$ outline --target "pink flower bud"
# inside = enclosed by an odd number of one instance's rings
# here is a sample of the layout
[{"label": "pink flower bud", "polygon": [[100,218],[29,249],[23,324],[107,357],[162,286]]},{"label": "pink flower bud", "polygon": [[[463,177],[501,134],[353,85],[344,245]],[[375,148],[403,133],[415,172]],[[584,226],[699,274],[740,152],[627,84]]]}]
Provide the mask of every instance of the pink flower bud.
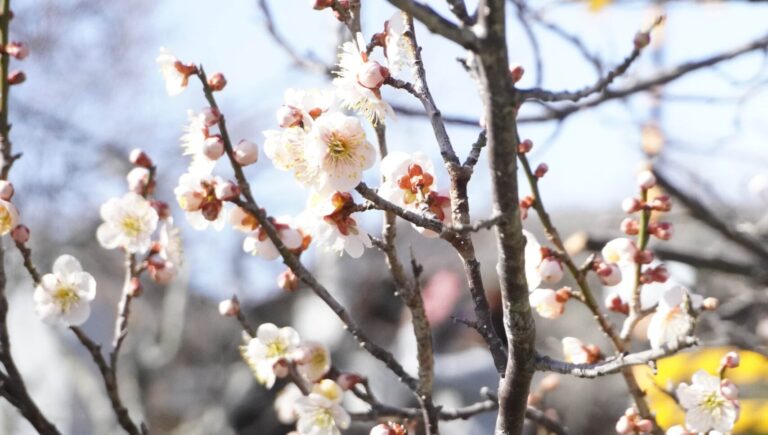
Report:
[{"label": "pink flower bud", "polygon": [[150,178],[150,171],[143,167],[135,167],[128,173],[126,177],[128,185],[129,190],[142,196],[148,189],[147,189]]},{"label": "pink flower bud", "polygon": [[127,293],[132,297],[140,297],[143,292],[143,289],[140,281],[138,277],[132,277],[129,282],[126,289]]},{"label": "pink flower bud", "polygon": [[23,42],[15,42],[11,42],[5,46],[4,51],[10,56],[15,58],[19,60],[23,60],[25,58],[29,55],[29,49]]},{"label": "pink flower bud", "polygon": [[639,187],[642,189],[647,190],[655,186],[657,181],[653,173],[649,170],[643,170],[638,174],[636,180],[638,188]]},{"label": "pink flower bud", "polygon": [[515,84],[521,80],[525,72],[523,66],[519,64],[512,64],[509,68],[510,77],[513,83],[514,84]]},{"label": "pink flower bud", "polygon": [[240,304],[238,299],[236,296],[232,296],[230,299],[223,300],[219,303],[218,308],[220,315],[228,317],[237,317],[240,311]]},{"label": "pink flower bud", "polygon": [[11,237],[16,243],[23,244],[27,243],[30,237],[30,231],[28,227],[22,224],[15,227],[11,232]]},{"label": "pink flower bud", "polygon": [[653,210],[663,212],[669,212],[672,207],[671,201],[668,195],[659,195],[650,202],[650,206]]},{"label": "pink flower bud", "polygon": [[725,354],[721,360],[721,366],[731,369],[739,367],[740,361],[740,355],[736,352],[731,351]]},{"label": "pink flower bud", "polygon": [[359,383],[363,381],[363,379],[360,375],[352,373],[341,373],[336,380],[336,381],[340,388],[345,391],[349,390]]},{"label": "pink flower bud", "polygon": [[223,90],[227,83],[225,76],[221,72],[217,72],[208,77],[207,81],[208,85],[212,91],[219,91]]},{"label": "pink flower bud", "polygon": [[245,140],[241,140],[234,148],[234,156],[236,161],[242,166],[246,166],[254,163],[258,160],[259,154],[258,148],[256,144],[252,142]]},{"label": "pink flower bud", "polygon": [[634,36],[633,43],[636,49],[640,50],[646,47],[650,44],[651,39],[650,37],[650,33],[646,31],[640,31]]},{"label": "pink flower bud", "polygon": [[606,286],[613,286],[617,285],[621,282],[622,278],[621,270],[617,265],[612,263],[600,262],[597,267],[596,272],[601,283]]},{"label": "pink flower bud", "polygon": [[295,275],[291,269],[287,269],[278,276],[277,284],[280,288],[284,290],[290,291],[294,291],[298,289],[300,284],[299,278]]},{"label": "pink flower bud", "polygon": [[649,251],[645,250],[640,251],[639,249],[635,254],[634,258],[635,262],[641,264],[649,264],[653,261],[654,257],[653,253]]},{"label": "pink flower bud", "polygon": [[624,303],[619,295],[614,295],[606,298],[605,305],[607,309],[613,312],[621,313],[626,315],[629,311],[629,307],[627,303]]},{"label": "pink flower bud", "polygon": [[639,232],[639,223],[632,218],[628,217],[621,222],[620,227],[621,231],[628,235],[637,235]]},{"label": "pink flower bud", "polygon": [[209,107],[202,110],[201,115],[202,113],[204,123],[206,127],[210,127],[217,124],[221,118],[221,113],[217,108],[213,107]]},{"label": "pink flower bud", "polygon": [[240,196],[240,188],[234,182],[221,180],[223,182],[217,182],[215,188],[215,194],[216,198],[222,201],[229,201],[234,199]]},{"label": "pink flower bud", "polygon": [[733,382],[728,379],[722,379],[720,386],[720,392],[726,399],[734,401],[738,399],[739,392],[737,386]]},{"label": "pink flower bud", "polygon": [[548,165],[545,163],[540,163],[534,172],[534,176],[538,178],[542,178],[548,171]]},{"label": "pink flower bud", "polygon": [[313,8],[316,10],[320,10],[325,9],[332,6],[334,2],[334,0],[313,0],[314,6],[313,4]]},{"label": "pink flower bud", "polygon": [[628,214],[631,214],[641,210],[642,209],[642,205],[641,201],[633,197],[624,199],[621,206],[623,211]]},{"label": "pink flower bud", "polygon": [[26,75],[23,71],[19,70],[14,70],[9,73],[7,78],[8,80],[9,85],[15,85],[20,84],[26,81]]},{"label": "pink flower bud", "polygon": [[164,220],[170,218],[170,209],[169,205],[165,202],[157,200],[150,200],[150,204],[156,211],[160,220]]},{"label": "pink flower bud", "polygon": [[542,279],[542,282],[551,284],[559,282],[563,276],[563,267],[561,263],[557,258],[551,257],[547,257],[542,260],[538,267],[538,269]]},{"label": "pink flower bud", "polygon": [[533,147],[533,142],[529,139],[524,139],[518,146],[518,153],[521,154],[525,154],[529,152],[530,152]]},{"label": "pink flower bud", "polygon": [[142,149],[136,148],[131,151],[129,155],[129,160],[133,165],[149,169],[154,165],[151,159]]},{"label": "pink flower bud", "polygon": [[10,201],[14,194],[15,190],[12,183],[8,181],[4,180],[0,180],[0,199],[7,201]]},{"label": "pink flower bud", "polygon": [[669,278],[669,274],[668,270],[665,265],[662,264],[658,266],[649,270],[650,275],[652,279],[651,282],[665,283]]},{"label": "pink flower bud", "polygon": [[674,228],[672,224],[668,222],[660,222],[653,224],[649,225],[649,232],[653,235],[661,240],[665,240],[666,241],[671,239],[674,233]]},{"label": "pink flower bud", "polygon": [[224,143],[220,135],[214,135],[205,139],[202,150],[204,155],[211,160],[217,160],[224,154],[225,148]]},{"label": "pink flower bud", "polygon": [[378,63],[378,62],[369,60],[359,67],[357,74],[357,81],[362,86],[369,89],[378,89],[382,86],[384,82],[389,76],[389,70]]},{"label": "pink flower bud", "polygon": [[303,118],[301,111],[294,107],[285,105],[280,107],[277,111],[276,116],[278,124],[281,128],[287,128],[297,126],[302,122]]},{"label": "pink flower bud", "polygon": [[719,300],[717,298],[711,297],[706,297],[702,302],[702,309],[706,311],[714,311],[718,308],[719,304]]},{"label": "pink flower bud", "polygon": [[641,433],[647,433],[651,432],[653,428],[653,422],[647,419],[639,419],[635,424],[635,431]]}]

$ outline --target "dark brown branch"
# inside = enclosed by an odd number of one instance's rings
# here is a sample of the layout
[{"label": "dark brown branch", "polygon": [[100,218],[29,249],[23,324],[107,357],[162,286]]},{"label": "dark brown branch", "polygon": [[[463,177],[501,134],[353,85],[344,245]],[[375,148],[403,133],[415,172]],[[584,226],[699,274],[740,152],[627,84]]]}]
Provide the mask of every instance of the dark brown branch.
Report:
[{"label": "dark brown branch", "polygon": [[418,213],[403,208],[391,202],[386,200],[377,194],[374,190],[370,188],[364,183],[360,183],[355,189],[364,198],[372,203],[376,208],[387,212],[392,213],[405,220],[423,228],[431,230],[437,233],[441,233],[444,228],[441,222]]},{"label": "dark brown branch", "polygon": [[477,42],[477,38],[473,32],[467,28],[457,26],[440,15],[429,6],[418,1],[410,0],[388,0],[388,2],[403,11],[422,23],[432,32],[440,35],[468,49],[474,49]]}]

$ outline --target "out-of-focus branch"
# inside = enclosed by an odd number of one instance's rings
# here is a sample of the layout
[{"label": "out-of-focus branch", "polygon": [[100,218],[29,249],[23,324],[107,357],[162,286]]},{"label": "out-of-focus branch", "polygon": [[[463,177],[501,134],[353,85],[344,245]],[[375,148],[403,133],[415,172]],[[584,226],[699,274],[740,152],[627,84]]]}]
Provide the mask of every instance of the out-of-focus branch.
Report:
[{"label": "out-of-focus branch", "polygon": [[388,0],[390,4],[398,8],[424,24],[431,32],[438,34],[468,49],[476,49],[477,38],[473,32],[467,28],[458,26],[444,18],[428,5],[418,1],[410,0]]},{"label": "out-of-focus branch", "polygon": [[593,378],[607,375],[617,373],[628,367],[645,364],[674,354],[684,349],[698,344],[698,340],[690,336],[685,336],[674,342],[668,344],[659,349],[654,349],[628,354],[620,354],[613,358],[594,364],[575,364],[554,360],[547,356],[537,356],[536,363],[537,370],[544,371],[548,371],[571,375],[583,378]]},{"label": "out-of-focus branch", "polygon": [[669,180],[665,174],[654,168],[654,175],[656,176],[658,184],[668,193],[678,199],[689,211],[691,216],[705,224],[716,231],[724,237],[740,246],[752,254],[764,261],[768,260],[768,247],[758,240],[747,234],[739,231],[721,219],[705,205],[696,198],[688,194]]}]

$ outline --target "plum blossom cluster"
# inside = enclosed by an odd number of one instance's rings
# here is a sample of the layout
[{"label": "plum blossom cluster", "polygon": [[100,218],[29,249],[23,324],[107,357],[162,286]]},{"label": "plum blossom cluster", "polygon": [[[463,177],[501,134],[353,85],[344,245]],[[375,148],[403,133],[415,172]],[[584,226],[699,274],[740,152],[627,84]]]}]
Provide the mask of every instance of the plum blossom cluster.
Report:
[{"label": "plum blossom cluster", "polygon": [[153,280],[161,284],[167,284],[175,277],[183,263],[183,246],[179,229],[175,226],[167,203],[152,198],[155,185],[154,179],[155,167],[149,156],[138,148],[130,153],[130,161],[135,167],[127,174],[128,192],[119,197],[111,198],[101,206],[100,213],[104,222],[97,229],[97,239],[104,249],[115,249],[119,248],[128,254],[143,256],[141,270],[147,270]]},{"label": "plum blossom cluster", "polygon": [[562,280],[564,273],[562,262],[554,251],[541,245],[533,234],[528,231],[524,230],[524,235],[526,239],[525,256],[525,267],[526,279],[530,290],[529,299],[531,306],[544,318],[553,319],[557,318],[564,313],[566,303],[571,298],[571,287],[563,287],[557,290],[539,287],[543,284],[555,284]]},{"label": "plum blossom cluster", "polygon": [[[331,367],[330,353],[326,346],[319,343],[301,340],[297,331],[290,327],[278,327],[270,322],[259,326],[254,337],[241,347],[241,355],[251,369],[257,381],[267,388],[272,388],[277,378],[292,377],[293,382],[280,393],[275,403],[276,409],[282,422],[286,424],[295,424],[299,434],[316,434],[339,435],[340,431],[349,427],[351,420],[350,416],[341,405],[345,389],[351,388],[354,384],[354,376],[344,375],[336,380],[327,378]],[[299,383],[307,389],[304,394],[295,384]]]}]

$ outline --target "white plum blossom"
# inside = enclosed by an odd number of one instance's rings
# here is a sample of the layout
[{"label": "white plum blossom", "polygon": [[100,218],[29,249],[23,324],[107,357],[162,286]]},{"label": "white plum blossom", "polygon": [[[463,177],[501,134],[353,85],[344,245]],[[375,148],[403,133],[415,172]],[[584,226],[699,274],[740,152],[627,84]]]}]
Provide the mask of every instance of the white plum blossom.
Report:
[{"label": "white plum blossom", "polygon": [[680,404],[686,411],[686,427],[696,432],[705,433],[711,430],[726,433],[731,431],[738,417],[738,402],[723,395],[721,388],[721,381],[719,377],[710,374],[703,370],[699,370],[693,375],[691,385],[682,382],[677,388],[676,393]]},{"label": "white plum blossom", "polygon": [[635,264],[635,254],[637,253],[638,249],[634,242],[626,238],[617,238],[606,243],[601,252],[603,258],[606,262],[616,264],[622,267],[629,264]]},{"label": "white plum blossom", "polygon": [[[280,255],[279,251],[267,234],[264,229],[259,227],[248,235],[243,242],[243,250],[252,255],[261,257],[269,261],[277,259]],[[296,250],[302,247],[304,239],[302,232],[291,224],[291,217],[282,217],[272,221],[273,225],[277,231],[283,244],[290,250]]]},{"label": "white plum blossom", "polygon": [[324,344],[313,342],[303,342],[296,354],[297,371],[312,382],[317,382],[330,370],[331,362],[329,349]]},{"label": "white plum blossom", "polygon": [[526,230],[522,230],[526,240],[526,244],[524,252],[525,260],[525,270],[526,278],[529,289],[536,289],[542,283],[542,278],[538,267],[542,260],[541,246],[534,235],[530,232]]},{"label": "white plum blossom", "polygon": [[305,158],[309,164],[319,168],[321,174],[317,186],[318,190],[350,191],[361,182],[363,170],[370,168],[374,163],[376,154],[375,149],[366,139],[365,131],[357,118],[336,112],[322,116],[316,120],[307,138],[305,153]]},{"label": "white plum blossom", "polygon": [[370,60],[366,52],[366,44],[362,35],[358,33],[354,40],[346,42],[342,45],[339,57],[339,69],[333,83],[337,90],[337,95],[343,106],[357,111],[374,123],[382,121],[389,116],[394,116],[394,112],[389,104],[381,98],[380,88],[389,73],[387,69],[374,60]]},{"label": "white plum blossom", "polygon": [[384,49],[387,60],[387,65],[391,74],[396,75],[402,70],[411,66],[414,60],[414,54],[411,45],[405,36],[407,15],[399,10],[390,19],[385,22],[385,30]]},{"label": "white plum blossom", "polygon": [[536,310],[538,314],[545,318],[551,319],[555,319],[561,316],[565,309],[565,304],[568,300],[568,297],[551,289],[539,288],[532,291],[529,295],[529,301],[531,306]]},{"label": "white plum blossom", "polygon": [[188,85],[189,76],[196,72],[196,68],[192,65],[186,65],[181,62],[165,48],[161,48],[160,53],[156,59],[159,66],[165,82],[166,91],[169,96],[175,96],[180,94]]},{"label": "white plum blossom", "polygon": [[263,132],[265,137],[264,148],[264,152],[276,168],[285,171],[293,171],[294,177],[300,184],[306,187],[314,185],[319,176],[319,168],[308,163],[305,156],[305,148],[307,136],[307,132],[303,129],[299,127],[292,127],[279,130],[268,130]]},{"label": "white plum blossom", "polygon": [[697,310],[700,308],[703,300],[702,296],[691,292],[683,286],[675,286],[666,291],[662,296],[655,312],[651,318],[649,324],[647,334],[652,348],[657,349],[668,343],[673,342],[688,333],[692,319],[684,306],[684,295],[688,295],[692,309]]},{"label": "white plum blossom", "polygon": [[298,386],[294,383],[289,383],[279,392],[277,394],[274,401],[274,407],[278,420],[283,424],[289,425],[295,423],[298,418],[295,407],[295,401],[304,396]]},{"label": "white plum blossom", "polygon": [[259,224],[256,218],[251,215],[248,211],[236,205],[229,214],[229,222],[236,230],[247,233],[250,233],[259,228]]},{"label": "white plum blossom", "polygon": [[215,196],[216,180],[212,175],[202,175],[190,173],[185,173],[180,178],[177,186],[174,191],[178,204],[186,213],[187,220],[192,227],[197,230],[204,230],[210,225],[217,230],[223,229],[227,221],[227,215],[222,201]]},{"label": "white plum blossom", "polygon": [[11,202],[1,199],[0,200],[0,235],[4,235],[10,232],[17,226],[19,219],[19,213],[16,207]]},{"label": "white plum blossom", "polygon": [[364,252],[365,248],[370,248],[372,243],[366,231],[359,226],[350,209],[354,203],[350,194],[341,192],[337,192],[330,195],[315,192],[309,199],[307,210],[300,218],[302,227],[307,229],[313,236],[313,240],[326,251],[332,251],[341,255],[345,252],[353,258],[359,258]]},{"label": "white plum blossom", "polygon": [[301,127],[306,130],[310,129],[313,121],[333,108],[335,104],[336,97],[333,91],[327,90],[312,89],[308,90],[290,88],[285,91],[284,96],[284,105],[279,109],[277,114],[278,122],[282,128],[297,126]]},{"label": "white plum blossom", "polygon": [[435,171],[432,161],[426,154],[419,152],[411,154],[399,151],[392,151],[381,160],[380,168],[383,178],[383,182],[378,190],[378,194],[389,201],[404,207],[411,206],[423,200],[436,185]]},{"label": "white plum blossom", "polygon": [[159,243],[161,248],[159,254],[162,259],[173,264],[177,267],[180,267],[183,263],[183,243],[179,228],[174,225],[172,218],[168,218],[162,225],[159,232]]},{"label": "white plum blossom", "polygon": [[123,248],[127,253],[142,253],[148,250],[151,244],[151,236],[157,227],[159,218],[157,212],[145,198],[133,192],[129,192],[119,198],[112,198],[101,206],[100,214],[104,221],[97,230],[97,237],[100,244],[107,249]]},{"label": "white plum blossom", "polygon": [[304,435],[339,435],[341,430],[349,428],[351,420],[350,416],[340,405],[343,392],[339,386],[332,380],[324,379],[314,387],[309,395],[298,398],[295,403],[295,408],[299,417],[296,428],[299,434]]},{"label": "white plum blossom", "polygon": [[289,361],[293,358],[293,354],[299,344],[300,339],[296,330],[290,327],[279,328],[271,323],[264,323],[257,328],[256,335],[246,345],[241,347],[241,353],[253,372],[258,382],[271,389],[276,380],[275,365],[283,361]]},{"label": "white plum blossom", "polygon": [[34,293],[34,298],[36,306],[36,311],[43,321],[53,324],[58,323],[67,326],[76,326],[85,322],[90,315],[90,302],[94,299],[96,292],[96,282],[92,275],[83,271],[79,261],[71,255],[62,255],[54,262],[53,272],[43,275]]},{"label": "white plum blossom", "polygon": [[564,360],[567,362],[577,364],[591,364],[597,362],[600,358],[600,350],[594,345],[585,345],[580,339],[573,337],[565,337],[561,340],[564,356]]}]

